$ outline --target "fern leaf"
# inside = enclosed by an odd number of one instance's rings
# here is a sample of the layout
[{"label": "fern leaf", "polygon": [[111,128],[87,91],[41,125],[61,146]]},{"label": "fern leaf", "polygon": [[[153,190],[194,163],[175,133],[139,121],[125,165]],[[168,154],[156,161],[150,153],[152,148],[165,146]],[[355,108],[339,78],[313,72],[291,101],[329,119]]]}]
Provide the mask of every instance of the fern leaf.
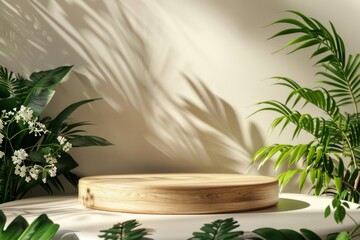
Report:
[{"label": "fern leaf", "polygon": [[138,228],[141,224],[136,220],[129,220],[124,222],[123,222],[113,225],[113,227],[106,230],[101,230],[100,232],[104,233],[103,235],[99,235],[99,237],[104,239],[107,240],[135,240],[150,239],[148,238],[143,238],[148,235],[149,235],[149,230],[147,229],[142,228]]},{"label": "fern leaf", "polygon": [[232,231],[235,229],[239,227],[239,226],[236,221],[232,218],[224,219],[224,220],[220,219],[215,221],[209,224],[204,224],[202,228],[201,227],[201,232],[193,232],[193,237],[189,238],[189,240],[232,240],[241,235],[243,235],[243,231]]}]

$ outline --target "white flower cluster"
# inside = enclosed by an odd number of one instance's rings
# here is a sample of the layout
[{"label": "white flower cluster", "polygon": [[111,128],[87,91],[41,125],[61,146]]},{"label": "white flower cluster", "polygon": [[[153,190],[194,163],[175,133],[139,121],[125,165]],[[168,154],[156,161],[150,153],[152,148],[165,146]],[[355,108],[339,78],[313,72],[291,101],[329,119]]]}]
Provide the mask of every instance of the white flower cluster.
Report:
[{"label": "white flower cluster", "polygon": [[44,134],[48,133],[48,131],[43,123],[39,122],[38,123],[38,118],[33,116],[33,109],[32,111],[30,107],[21,106],[19,110],[15,109],[14,107],[13,111],[9,111],[3,110],[2,113],[1,119],[5,119],[5,123],[1,120],[0,126],[0,130],[3,129],[4,125],[6,125],[14,121],[18,123],[21,121],[22,122],[28,126],[29,132],[30,133],[34,133],[35,136],[40,136]]},{"label": "white flower cluster", "polygon": [[[52,177],[56,177],[57,166],[56,168],[55,163],[57,163],[57,159],[53,158],[52,162],[47,161],[49,164],[44,167],[40,166],[41,165],[36,164],[32,166],[26,166],[25,161],[28,157],[28,153],[23,149],[19,149],[19,150],[14,151],[14,155],[12,157],[12,161],[15,166],[15,170],[14,173],[19,176],[25,178],[26,183],[31,181],[31,179],[37,180],[40,173],[47,173]],[[45,176],[42,180],[45,184],[46,182],[46,174],[42,175]]]},{"label": "white flower cluster", "polygon": [[[46,184],[46,178],[49,174],[50,177],[55,177],[57,172],[57,167],[54,165],[58,162],[57,157],[60,157],[60,151],[68,152],[72,148],[72,144],[63,136],[58,136],[57,138],[58,144],[52,144],[50,148],[51,153],[46,154],[43,156],[46,162],[45,167],[37,164],[32,165],[28,163],[30,162],[29,155],[25,149],[21,148],[17,150],[13,150],[11,160],[15,167],[15,174],[25,179],[26,182],[30,182],[32,179],[37,180],[40,174],[42,175],[42,181]],[[32,133],[36,136],[41,136],[46,134],[49,132],[44,124],[38,121],[38,118],[33,116],[33,112],[30,107],[21,106],[19,110],[15,108],[11,111],[3,110],[0,119],[0,149],[4,149],[2,145],[5,137],[10,143],[13,136],[7,136],[8,132],[5,128],[14,122],[18,123],[20,122],[26,126],[28,133]],[[4,158],[7,151],[0,151],[0,159]]]},{"label": "white flower cluster", "polygon": [[62,149],[64,152],[68,152],[72,147],[72,144],[69,142],[68,142],[66,138],[62,136],[58,136],[57,139],[62,148]]}]

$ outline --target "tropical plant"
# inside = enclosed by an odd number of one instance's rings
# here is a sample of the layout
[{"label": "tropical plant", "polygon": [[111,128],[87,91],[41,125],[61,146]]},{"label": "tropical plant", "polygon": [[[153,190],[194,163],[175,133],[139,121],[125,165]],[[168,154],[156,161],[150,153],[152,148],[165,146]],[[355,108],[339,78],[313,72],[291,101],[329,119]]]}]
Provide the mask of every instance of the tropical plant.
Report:
[{"label": "tropical plant", "polygon": [[78,165],[68,152],[72,147],[95,146],[102,146],[111,145],[105,139],[95,136],[81,135],[84,131],[77,128],[89,124],[85,122],[70,123],[66,121],[69,115],[79,107],[97,99],[91,99],[73,103],[58,114],[55,118],[45,117],[40,120],[41,114],[54,95],[56,86],[70,70],[71,66],[60,67],[52,70],[38,72],[31,74],[29,80],[8,70],[0,65],[0,106],[1,110],[0,121],[0,203],[20,198],[35,186],[40,185],[51,194],[54,187],[63,191],[63,184],[58,180],[58,175],[64,175],[67,180],[76,187],[78,177],[69,171]]},{"label": "tropical plant", "polygon": [[193,233],[193,237],[188,240],[211,240],[209,239],[218,240],[227,240],[234,239],[244,233],[243,231],[232,231],[235,229],[239,227],[239,226],[236,221],[232,218],[228,218],[223,220],[221,219],[214,221],[211,223],[204,224],[201,228],[201,232],[195,232]]},{"label": "tropical plant", "polygon": [[[287,88],[291,91],[284,103],[274,100],[259,102],[263,106],[259,111],[272,111],[281,114],[271,123],[271,128],[280,128],[281,132],[291,124],[295,126],[292,135],[293,140],[302,132],[306,132],[313,137],[308,143],[296,144],[275,144],[261,148],[253,155],[252,162],[259,162],[259,167],[271,159],[275,158],[274,166],[276,170],[287,163],[289,169],[277,176],[282,187],[286,185],[295,175],[300,174],[299,190],[303,189],[304,185],[309,181],[316,195],[327,193],[333,194],[340,200],[347,200],[359,203],[360,199],[360,116],[359,112],[360,92],[360,55],[347,55],[344,42],[335,29],[334,25],[330,22],[330,30],[317,20],[306,16],[296,11],[289,11],[296,18],[284,18],[272,24],[288,24],[289,27],[273,35],[270,39],[286,35],[301,34],[293,40],[287,43],[283,48],[295,46],[291,53],[307,48],[314,48],[311,59],[317,58],[314,66],[322,68],[315,74],[321,78],[319,87],[312,89],[301,86],[292,79],[284,77],[275,77],[277,84]],[[340,206],[334,217],[340,223],[345,216],[345,208],[340,204],[334,204],[335,208]],[[302,112],[306,105],[311,105],[315,109],[319,109],[321,113],[317,115]]]},{"label": "tropical plant", "polygon": [[46,214],[43,214],[38,217],[30,224],[19,214],[8,226],[5,230],[6,217],[0,209],[0,239],[13,240],[50,240],[56,233],[60,225],[54,223],[48,218]]},{"label": "tropical plant", "polygon": [[149,238],[143,238],[151,233],[148,231],[150,230],[142,228],[138,228],[141,224],[136,220],[130,220],[123,222],[113,225],[113,227],[106,230],[99,231],[105,234],[99,235],[100,238],[104,238],[106,240],[140,240],[145,239],[152,240]]},{"label": "tropical plant", "polygon": [[[323,239],[318,235],[309,229],[302,229],[298,232],[290,229],[261,228],[248,232],[238,230],[239,226],[238,222],[232,218],[220,219],[203,225],[200,230],[192,233],[193,237],[188,240],[233,240],[237,239],[260,240],[318,240]],[[44,214],[40,215],[29,225],[27,221],[20,215],[15,218],[5,229],[6,219],[4,214],[0,209],[0,239],[13,240],[46,240],[51,239],[57,232],[59,228],[59,224],[55,224]],[[115,224],[109,229],[99,231],[104,234],[97,236],[106,240],[151,240],[151,238],[147,238],[153,230],[143,228],[139,228],[140,224],[137,220],[133,219]],[[346,240],[355,239],[359,234],[356,229],[350,233],[346,231],[328,234],[326,237],[327,240]]]},{"label": "tropical plant", "polygon": [[[205,223],[200,230],[192,233],[193,236],[187,240],[233,240],[237,239],[258,240],[321,240],[323,238],[312,231],[307,229],[302,229],[298,232],[290,229],[261,228],[248,232],[238,230],[239,226],[238,222],[232,218],[225,219],[219,219],[209,223]],[[144,240],[149,238],[143,238],[150,233],[148,229],[142,229],[136,228],[141,224],[136,220],[131,220],[114,225],[111,229],[99,231],[106,233],[98,237],[110,240]],[[358,236],[357,229],[351,233],[344,231],[335,233],[331,233],[326,236],[326,240],[349,240]]]}]

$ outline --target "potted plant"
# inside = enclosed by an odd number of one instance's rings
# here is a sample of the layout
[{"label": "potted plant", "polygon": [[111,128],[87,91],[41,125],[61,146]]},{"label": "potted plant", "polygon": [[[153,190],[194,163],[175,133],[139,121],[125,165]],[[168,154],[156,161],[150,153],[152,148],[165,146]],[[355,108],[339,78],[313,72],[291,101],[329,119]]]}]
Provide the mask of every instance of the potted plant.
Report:
[{"label": "potted plant", "polygon": [[[274,119],[270,128],[280,128],[281,132],[291,124],[295,126],[292,135],[293,140],[302,132],[306,132],[313,137],[309,142],[298,144],[275,144],[261,148],[254,154],[252,161],[260,166],[274,158],[274,166],[276,170],[286,164],[290,168],[282,173],[278,177],[280,183],[283,187],[296,175],[300,175],[299,182],[299,190],[303,189],[305,182],[309,181],[315,195],[320,195],[325,193],[334,195],[333,207],[335,208],[335,219],[340,223],[345,216],[347,203],[339,200],[347,200],[359,203],[360,199],[360,116],[359,112],[360,94],[360,55],[347,55],[344,42],[330,21],[330,30],[317,20],[306,16],[296,11],[288,11],[296,17],[277,20],[274,24],[287,24],[289,27],[275,34],[269,39],[287,35],[298,35],[295,39],[286,44],[284,48],[295,46],[291,53],[307,48],[313,48],[311,59],[317,59],[314,65],[321,69],[315,74],[320,77],[319,87],[311,89],[300,85],[295,81],[286,77],[275,77],[277,84],[289,89],[289,94],[284,102],[272,100],[258,103],[263,106],[259,111],[270,111],[277,112],[280,116]],[[309,105],[314,108],[320,110],[321,114],[316,116],[305,111],[303,107]],[[330,214],[330,205],[326,210],[326,216]]]},{"label": "potted plant", "polygon": [[72,147],[95,146],[105,146],[111,144],[101,137],[86,135],[80,135],[83,131],[78,128],[88,123],[82,122],[70,123],[66,121],[67,117],[80,106],[96,99],[92,99],[73,103],[62,111],[54,118],[47,117],[41,118],[41,114],[53,96],[57,85],[70,70],[72,66],[65,66],[50,70],[32,73],[29,80],[20,75],[16,75],[0,65],[0,106],[1,110],[0,117],[0,203],[6,202],[20,198],[35,186],[40,185],[47,191],[52,193],[54,187],[63,190],[63,186],[57,176],[62,175],[76,187],[78,178],[69,171],[78,166],[78,165],[68,152]]}]

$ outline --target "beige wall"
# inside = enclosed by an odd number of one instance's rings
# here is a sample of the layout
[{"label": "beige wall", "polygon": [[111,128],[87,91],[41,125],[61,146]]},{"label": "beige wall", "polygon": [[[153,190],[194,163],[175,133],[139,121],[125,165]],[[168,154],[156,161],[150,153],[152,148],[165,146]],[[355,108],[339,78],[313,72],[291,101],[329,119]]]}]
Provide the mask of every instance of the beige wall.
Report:
[{"label": "beige wall", "polygon": [[[313,86],[316,79],[307,51],[287,56],[284,52],[273,54],[287,39],[265,40],[278,30],[279,26],[262,28],[270,23],[287,15],[284,10],[291,9],[300,11],[324,22],[331,20],[343,37],[350,53],[360,52],[360,32],[357,28],[360,2],[356,0],[304,0],[300,1],[234,0],[217,1],[213,0],[135,0],[117,1],[111,0],[99,1],[30,1],[12,0],[0,2],[0,63],[15,71],[26,75],[34,71],[70,64],[75,66],[69,78],[58,87],[57,92],[46,113],[53,116],[69,104],[79,100],[100,97],[104,99],[81,109],[74,114],[72,121],[90,121],[95,124],[87,129],[89,133],[101,136],[112,142],[115,146],[86,148],[73,150],[72,154],[80,165],[75,172],[82,176],[100,174],[157,172],[236,172],[247,173],[249,160],[256,149],[269,143],[291,141],[286,133],[279,139],[277,133],[270,135],[268,127],[275,114],[263,113],[248,118],[257,108],[254,104],[262,100],[275,99],[285,99],[287,92],[280,88],[272,85],[271,76],[279,75],[291,77],[309,86]],[[262,174],[274,174],[270,171],[263,170]]]}]

